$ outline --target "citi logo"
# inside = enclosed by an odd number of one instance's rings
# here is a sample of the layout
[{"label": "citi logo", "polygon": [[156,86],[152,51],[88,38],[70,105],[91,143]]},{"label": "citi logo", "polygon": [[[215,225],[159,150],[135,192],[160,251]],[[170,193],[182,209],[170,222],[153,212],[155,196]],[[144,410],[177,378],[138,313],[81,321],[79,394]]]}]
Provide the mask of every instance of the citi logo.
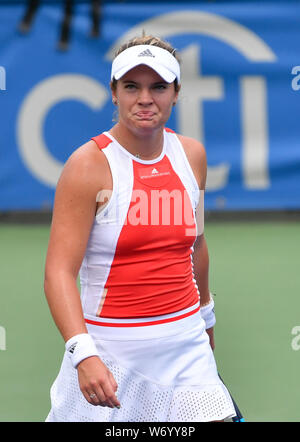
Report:
[{"label": "citi logo", "polygon": [[149,49],[144,50],[146,51],[141,52],[138,56],[138,57],[145,56],[155,57]]}]

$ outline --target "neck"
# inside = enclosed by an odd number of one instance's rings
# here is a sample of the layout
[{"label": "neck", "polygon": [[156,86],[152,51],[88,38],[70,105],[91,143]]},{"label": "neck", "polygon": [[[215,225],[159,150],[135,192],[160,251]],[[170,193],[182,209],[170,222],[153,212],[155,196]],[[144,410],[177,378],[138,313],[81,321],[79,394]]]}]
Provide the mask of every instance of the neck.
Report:
[{"label": "neck", "polygon": [[143,133],[135,134],[119,123],[118,123],[109,131],[119,143],[127,150],[132,154],[142,159],[149,160],[154,159],[159,156],[162,150],[163,146],[164,138],[163,127],[151,132],[146,131]]}]

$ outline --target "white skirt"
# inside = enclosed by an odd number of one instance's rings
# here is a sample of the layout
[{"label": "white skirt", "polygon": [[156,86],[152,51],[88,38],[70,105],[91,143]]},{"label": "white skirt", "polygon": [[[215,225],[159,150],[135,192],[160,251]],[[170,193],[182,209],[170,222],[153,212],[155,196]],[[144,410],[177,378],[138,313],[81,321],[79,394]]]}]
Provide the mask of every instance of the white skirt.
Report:
[{"label": "white skirt", "polygon": [[69,356],[65,353],[60,371],[51,388],[51,409],[46,422],[76,422],[88,421],[93,422],[206,422],[226,419],[235,415],[235,410],[228,391],[219,378],[214,357],[204,323],[199,310],[191,315],[171,322],[161,323],[162,317],[153,318],[161,321],[153,325],[139,325],[138,320],[133,321],[135,326],[116,326],[107,320],[106,325],[87,324],[88,330],[95,342],[101,359],[112,373],[118,385],[117,396],[121,404],[120,409],[92,405],[87,402],[79,388],[77,370],[73,368]]}]

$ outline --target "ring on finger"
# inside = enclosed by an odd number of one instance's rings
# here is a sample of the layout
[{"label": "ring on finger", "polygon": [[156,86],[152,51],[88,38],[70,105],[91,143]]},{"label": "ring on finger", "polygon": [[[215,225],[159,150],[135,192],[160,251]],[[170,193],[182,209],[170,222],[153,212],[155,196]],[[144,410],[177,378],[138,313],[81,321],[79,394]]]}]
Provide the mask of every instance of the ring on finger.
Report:
[{"label": "ring on finger", "polygon": [[94,393],[93,393],[88,396],[92,399],[93,399],[97,397],[98,396]]}]

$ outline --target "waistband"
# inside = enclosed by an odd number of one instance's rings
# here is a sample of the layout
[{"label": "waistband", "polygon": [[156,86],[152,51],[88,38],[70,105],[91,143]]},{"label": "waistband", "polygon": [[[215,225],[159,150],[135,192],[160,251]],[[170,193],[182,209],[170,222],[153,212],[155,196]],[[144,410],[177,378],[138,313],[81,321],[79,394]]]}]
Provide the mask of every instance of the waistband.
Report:
[{"label": "waistband", "polygon": [[97,318],[85,314],[85,320],[88,330],[95,338],[111,340],[136,340],[156,338],[174,335],[187,331],[197,326],[202,325],[205,330],[205,324],[201,316],[200,309],[200,302],[186,309],[176,312],[170,314],[146,318],[119,319],[107,318]]}]

